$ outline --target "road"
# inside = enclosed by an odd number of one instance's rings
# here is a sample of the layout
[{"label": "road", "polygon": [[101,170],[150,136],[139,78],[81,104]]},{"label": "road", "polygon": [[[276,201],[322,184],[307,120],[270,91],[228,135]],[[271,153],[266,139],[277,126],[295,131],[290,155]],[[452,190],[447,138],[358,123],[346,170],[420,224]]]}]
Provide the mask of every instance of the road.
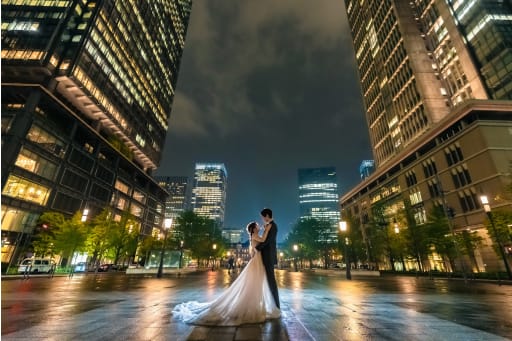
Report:
[{"label": "road", "polygon": [[33,277],[28,280],[2,280],[2,340],[35,339],[70,340],[343,340],[504,340],[512,338],[512,286],[471,282],[466,285],[461,281],[407,277],[357,278],[351,281],[345,280],[340,272],[321,275],[312,273],[276,271],[281,298],[282,319],[259,325],[223,328],[210,328],[188,325],[172,318],[171,310],[177,303],[190,300],[210,301],[234,280],[234,276],[224,271],[200,272],[160,279],[119,274],[76,275],[72,278],[62,277]]}]

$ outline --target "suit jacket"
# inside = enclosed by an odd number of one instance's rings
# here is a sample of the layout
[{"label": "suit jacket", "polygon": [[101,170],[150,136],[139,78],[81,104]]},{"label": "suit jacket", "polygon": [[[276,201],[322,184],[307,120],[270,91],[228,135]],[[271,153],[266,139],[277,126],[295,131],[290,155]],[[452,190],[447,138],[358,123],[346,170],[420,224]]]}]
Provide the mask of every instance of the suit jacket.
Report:
[{"label": "suit jacket", "polygon": [[272,226],[267,235],[267,237],[264,242],[259,243],[255,248],[262,253],[262,258],[263,262],[271,262],[269,263],[275,265],[278,263],[277,258],[276,242],[278,229],[276,224],[273,220],[271,223]]}]

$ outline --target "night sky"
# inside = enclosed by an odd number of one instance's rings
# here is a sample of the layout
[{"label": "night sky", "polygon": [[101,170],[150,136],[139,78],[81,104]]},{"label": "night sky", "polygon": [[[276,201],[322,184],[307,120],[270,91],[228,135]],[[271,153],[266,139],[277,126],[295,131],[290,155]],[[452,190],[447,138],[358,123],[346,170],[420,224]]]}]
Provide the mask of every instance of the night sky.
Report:
[{"label": "night sky", "polygon": [[274,217],[280,228],[278,237],[281,241],[298,217],[297,169],[303,167],[336,166],[341,195],[359,182],[358,168],[361,160],[371,158],[368,133],[365,122],[352,45],[343,0],[240,0],[194,0],[167,139],[158,175],[186,175],[192,177],[195,162],[222,162],[226,164],[228,175],[228,185],[225,227],[241,227],[251,220],[260,220],[258,211],[265,206],[274,209]]}]

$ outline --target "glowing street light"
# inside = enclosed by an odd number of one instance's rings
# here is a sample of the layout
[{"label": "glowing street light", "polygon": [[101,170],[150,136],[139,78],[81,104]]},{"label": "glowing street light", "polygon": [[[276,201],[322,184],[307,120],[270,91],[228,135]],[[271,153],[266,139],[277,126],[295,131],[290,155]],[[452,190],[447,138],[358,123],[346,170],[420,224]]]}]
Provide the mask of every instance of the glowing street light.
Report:
[{"label": "glowing street light", "polygon": [[294,260],[295,272],[299,271],[298,270],[297,265],[297,254],[296,254],[299,248],[297,244],[294,244],[293,246],[293,250],[295,254],[294,256]]},{"label": "glowing street light", "polygon": [[340,221],[339,224],[340,231],[345,235],[344,252],[345,256],[346,270],[346,278],[347,280],[351,280],[351,275],[350,262],[348,250],[349,239],[347,235],[348,233],[348,229],[347,222],[345,221]]}]

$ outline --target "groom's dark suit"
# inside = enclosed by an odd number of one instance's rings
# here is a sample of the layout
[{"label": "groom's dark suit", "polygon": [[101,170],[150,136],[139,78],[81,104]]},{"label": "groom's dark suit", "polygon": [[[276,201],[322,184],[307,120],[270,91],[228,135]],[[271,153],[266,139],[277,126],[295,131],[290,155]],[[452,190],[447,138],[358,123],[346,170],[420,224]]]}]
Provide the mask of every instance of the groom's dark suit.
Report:
[{"label": "groom's dark suit", "polygon": [[280,308],[279,298],[277,284],[275,278],[274,269],[274,265],[277,264],[277,252],[276,247],[277,231],[277,225],[272,221],[270,224],[272,225],[270,229],[264,242],[262,242],[256,246],[256,249],[261,252],[262,260],[265,267],[268,284],[274,299],[277,307]]}]

